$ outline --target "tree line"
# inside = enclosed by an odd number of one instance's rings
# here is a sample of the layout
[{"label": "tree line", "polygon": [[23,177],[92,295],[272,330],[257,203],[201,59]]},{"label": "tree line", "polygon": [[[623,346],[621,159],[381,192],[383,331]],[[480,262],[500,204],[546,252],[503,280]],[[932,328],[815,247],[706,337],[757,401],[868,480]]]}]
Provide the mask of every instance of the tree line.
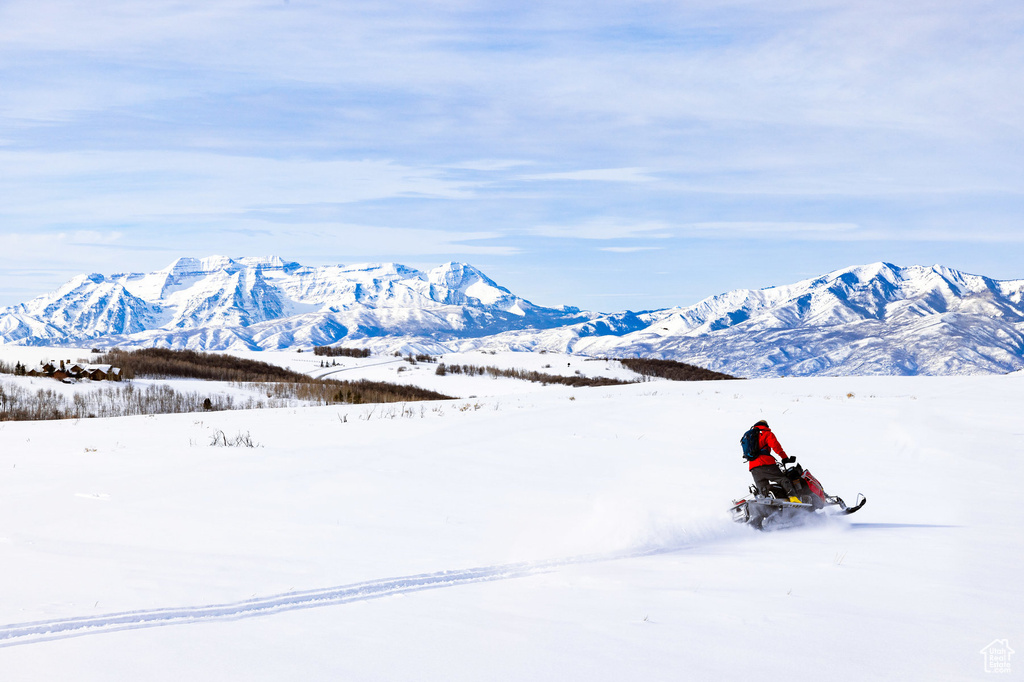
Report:
[{"label": "tree line", "polygon": [[[545,384],[557,384],[571,386],[603,386],[629,384],[634,382],[604,377],[586,377],[578,374],[569,376],[547,374],[542,372],[517,369],[504,369],[491,366],[481,366],[462,364],[450,364],[440,363],[435,371],[437,375],[456,374],[512,378]],[[645,377],[656,377],[676,381],[699,381],[737,379],[737,377],[676,361],[645,358],[628,358],[615,360],[630,370]]]},{"label": "tree line", "polygon": [[499,377],[510,378],[538,383],[565,385],[573,387],[623,385],[631,382],[605,377],[587,377],[580,375],[563,376],[544,373],[536,371],[517,369],[505,369],[492,366],[483,366],[450,364],[440,363],[435,371],[437,375],[457,374]]},{"label": "tree line", "polygon": [[737,377],[677,361],[647,358],[618,358],[617,361],[630,370],[644,376],[658,377],[676,381],[699,381],[739,379]]},{"label": "tree line", "polygon": [[4,382],[0,384],[0,421],[22,421],[114,417],[155,414],[196,412],[208,410],[250,409],[264,406],[260,400],[255,398],[241,399],[228,395],[205,396],[200,393],[177,391],[167,385],[155,384],[139,387],[130,384],[112,385],[97,389],[66,394],[50,389],[31,390],[18,385]]},{"label": "tree line", "polygon": [[110,364],[121,368],[123,379],[142,378],[190,378],[215,381],[255,382],[278,381],[303,382],[315,380],[306,375],[272,364],[226,354],[157,348],[146,348],[129,351],[114,348],[97,359],[97,364]]},{"label": "tree line", "polygon": [[0,373],[6,374],[10,374],[18,376],[25,376],[27,373],[27,368],[22,362],[18,361],[13,365],[3,361],[0,361]]},{"label": "tree line", "polygon": [[349,348],[333,346],[314,346],[314,354],[318,356],[326,356],[330,357],[339,356],[358,358],[364,358],[369,357],[371,353],[370,349],[358,348]]},{"label": "tree line", "polygon": [[434,391],[413,386],[366,380],[342,381],[327,379],[301,383],[278,382],[240,385],[256,389],[269,398],[282,399],[292,399],[316,405],[382,403],[408,402],[438,400],[449,400],[453,398]]}]

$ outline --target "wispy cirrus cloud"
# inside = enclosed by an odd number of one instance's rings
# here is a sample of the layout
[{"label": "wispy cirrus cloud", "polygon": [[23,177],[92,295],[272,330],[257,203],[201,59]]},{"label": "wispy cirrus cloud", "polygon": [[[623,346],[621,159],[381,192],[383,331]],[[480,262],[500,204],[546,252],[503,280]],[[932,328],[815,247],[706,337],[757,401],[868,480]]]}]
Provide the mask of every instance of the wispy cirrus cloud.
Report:
[{"label": "wispy cirrus cloud", "polygon": [[633,183],[654,181],[655,179],[646,168],[608,168],[606,169],[593,169],[533,174],[520,176],[521,180],[536,181],[581,181]]},{"label": "wispy cirrus cloud", "polygon": [[618,246],[616,247],[609,246],[605,247],[599,247],[599,250],[611,253],[638,253],[646,251],[652,251],[660,249],[664,247],[642,246]]},{"label": "wispy cirrus cloud", "polygon": [[809,236],[820,237],[824,236],[843,237],[855,234],[861,229],[856,223],[805,222],[783,221],[774,222],[768,221],[734,221],[732,222],[708,222],[694,223],[684,226],[686,231],[719,236],[732,234],[745,235],[783,235],[789,237]]},{"label": "wispy cirrus cloud", "polygon": [[264,206],[365,202],[407,198],[461,200],[473,192],[474,182],[447,178],[440,171],[379,160],[362,161],[272,158],[215,154],[208,151],[175,151],[155,155],[140,151],[108,151],[84,153],[0,150],[0,188],[7,199],[0,207],[0,214],[8,225],[29,222],[38,226],[59,226],[74,221],[80,224],[101,221],[161,224],[169,215],[185,219],[219,214],[232,218],[245,211]]},{"label": "wispy cirrus cloud", "polygon": [[622,220],[600,218],[573,224],[565,224],[539,225],[528,229],[527,233],[533,236],[549,238],[595,240],[614,240],[644,238],[651,239],[667,239],[673,236],[671,227],[661,222],[634,222]]}]

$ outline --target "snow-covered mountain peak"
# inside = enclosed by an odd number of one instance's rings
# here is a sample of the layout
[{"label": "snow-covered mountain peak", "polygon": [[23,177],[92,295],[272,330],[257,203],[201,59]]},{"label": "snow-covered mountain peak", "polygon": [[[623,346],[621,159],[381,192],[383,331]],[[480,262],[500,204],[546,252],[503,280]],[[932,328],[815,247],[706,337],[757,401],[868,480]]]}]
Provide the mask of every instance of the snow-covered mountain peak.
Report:
[{"label": "snow-covered mountain peak", "polygon": [[107,279],[101,274],[94,273],[90,274],[85,274],[77,275],[49,295],[54,298],[60,298],[83,288],[103,283]]},{"label": "snow-covered mountain peak", "polygon": [[847,272],[856,276],[858,280],[864,282],[877,279],[883,279],[890,282],[894,282],[901,278],[901,268],[893,264],[881,261],[865,265],[857,266],[843,270],[837,271],[837,274]]},{"label": "snow-covered mountain peak", "polygon": [[499,305],[514,297],[510,291],[498,285],[476,268],[468,264],[457,262],[450,262],[429,271],[426,276],[431,285],[442,287],[450,292],[452,300],[461,300],[474,299],[485,305]]},{"label": "snow-covered mountain peak", "polygon": [[301,267],[298,263],[286,261],[282,258],[277,256],[263,257],[245,257],[233,258],[225,256],[212,256],[204,258],[182,257],[177,259],[167,266],[153,274],[161,274],[165,273],[175,278],[192,277],[199,277],[221,272],[232,274],[244,269],[257,270],[283,270]]},{"label": "snow-covered mountain peak", "polygon": [[243,257],[231,260],[236,263],[244,267],[260,270],[281,270],[292,269],[301,267],[301,265],[295,262],[287,261],[278,256],[272,256],[270,257]]},{"label": "snow-covered mountain peak", "polygon": [[430,283],[443,284],[450,287],[458,287],[460,283],[466,280],[484,280],[492,284],[494,283],[488,278],[478,269],[471,265],[460,262],[450,261],[433,269],[428,272]]},{"label": "snow-covered mountain peak", "polygon": [[783,292],[800,291],[819,288],[837,287],[841,288],[848,287],[861,288],[872,285],[886,287],[896,286],[904,278],[904,269],[886,262],[876,262],[876,263],[846,267],[812,278],[803,280],[792,284],[777,285],[761,290],[767,292]]},{"label": "snow-covered mountain peak", "polygon": [[361,263],[337,266],[339,271],[349,277],[363,281],[386,280],[413,278],[422,278],[422,273],[418,270],[398,263],[390,262],[385,263],[379,262]]},{"label": "snow-covered mountain peak", "polygon": [[234,264],[231,258],[223,256],[214,256],[205,258],[182,257],[177,259],[157,273],[165,273],[175,278],[200,276],[223,270],[229,270]]}]

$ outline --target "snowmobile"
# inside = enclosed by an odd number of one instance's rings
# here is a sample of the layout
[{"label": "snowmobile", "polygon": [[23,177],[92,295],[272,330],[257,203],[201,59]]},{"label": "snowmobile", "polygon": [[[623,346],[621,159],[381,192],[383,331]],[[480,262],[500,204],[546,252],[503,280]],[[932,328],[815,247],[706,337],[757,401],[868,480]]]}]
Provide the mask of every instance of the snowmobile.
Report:
[{"label": "snowmobile", "polygon": [[741,500],[734,500],[730,512],[734,521],[748,524],[760,530],[798,525],[814,517],[851,514],[862,508],[866,502],[866,497],[860,493],[854,506],[848,506],[840,497],[827,494],[818,479],[799,464],[788,466],[784,463],[779,468],[792,483],[801,502],[791,502],[779,483],[770,484],[767,498],[761,495],[753,483],[749,488],[751,494]]}]

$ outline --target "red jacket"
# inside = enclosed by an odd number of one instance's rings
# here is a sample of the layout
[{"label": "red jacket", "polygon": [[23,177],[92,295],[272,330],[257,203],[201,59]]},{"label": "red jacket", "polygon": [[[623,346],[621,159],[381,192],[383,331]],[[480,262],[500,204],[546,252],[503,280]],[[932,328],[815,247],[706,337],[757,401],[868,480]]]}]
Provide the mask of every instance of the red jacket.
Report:
[{"label": "red jacket", "polygon": [[[783,458],[787,456],[781,445],[773,433],[768,427],[759,425],[754,427],[759,429],[760,433],[758,446],[762,449],[769,448]],[[748,469],[752,469],[761,466],[776,464],[775,458],[770,454],[764,454],[750,461]]]}]

